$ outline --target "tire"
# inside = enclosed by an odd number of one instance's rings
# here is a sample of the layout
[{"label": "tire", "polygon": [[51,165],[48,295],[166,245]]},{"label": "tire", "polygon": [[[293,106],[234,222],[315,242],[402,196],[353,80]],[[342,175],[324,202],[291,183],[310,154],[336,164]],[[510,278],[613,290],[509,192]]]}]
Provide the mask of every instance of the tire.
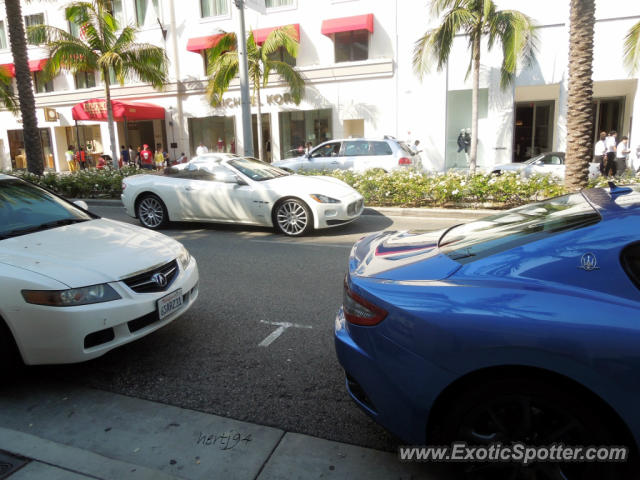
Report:
[{"label": "tire", "polygon": [[136,215],[143,226],[150,229],[155,230],[162,228],[167,225],[169,220],[167,210],[164,204],[160,198],[153,194],[145,194],[136,201]]},{"label": "tire", "polygon": [[461,441],[473,446],[501,443],[504,447],[518,441],[526,445],[550,445],[560,443],[573,446],[617,446],[624,445],[628,447],[632,462],[622,463],[570,462],[564,463],[536,462],[523,465],[519,462],[493,462],[461,463],[456,466],[462,470],[462,478],[479,480],[503,478],[526,479],[609,480],[625,478],[635,478],[636,460],[635,443],[625,437],[612,414],[597,402],[590,401],[584,394],[574,393],[559,383],[547,382],[536,379],[509,379],[484,382],[458,394],[447,402],[447,406],[437,420],[437,425],[428,439],[430,444],[445,445]]},{"label": "tire", "polygon": [[18,374],[24,366],[23,362],[10,330],[0,317],[0,375],[4,378],[11,378]]},{"label": "tire", "polygon": [[313,217],[310,210],[304,202],[295,198],[286,198],[277,203],[272,214],[273,224],[278,231],[288,236],[301,236],[309,232],[313,227]]}]

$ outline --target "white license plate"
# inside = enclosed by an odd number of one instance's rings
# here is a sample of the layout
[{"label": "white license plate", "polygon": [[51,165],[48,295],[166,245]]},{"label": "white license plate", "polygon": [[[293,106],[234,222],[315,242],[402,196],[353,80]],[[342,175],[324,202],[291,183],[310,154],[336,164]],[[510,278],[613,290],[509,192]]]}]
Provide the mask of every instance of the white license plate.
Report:
[{"label": "white license plate", "polygon": [[162,298],[157,301],[157,307],[160,321],[164,318],[173,313],[181,308],[183,304],[182,299],[182,289],[178,289]]}]

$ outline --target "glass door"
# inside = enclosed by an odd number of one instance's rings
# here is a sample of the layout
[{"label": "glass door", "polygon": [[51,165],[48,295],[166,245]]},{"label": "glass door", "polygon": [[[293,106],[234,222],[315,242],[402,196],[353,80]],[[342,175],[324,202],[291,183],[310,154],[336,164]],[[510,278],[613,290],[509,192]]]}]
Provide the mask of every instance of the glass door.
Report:
[{"label": "glass door", "polygon": [[554,107],[554,101],[545,101],[543,102],[537,102],[517,103],[515,112],[514,146],[513,155],[513,162],[522,162],[541,153],[552,151],[553,133]]}]

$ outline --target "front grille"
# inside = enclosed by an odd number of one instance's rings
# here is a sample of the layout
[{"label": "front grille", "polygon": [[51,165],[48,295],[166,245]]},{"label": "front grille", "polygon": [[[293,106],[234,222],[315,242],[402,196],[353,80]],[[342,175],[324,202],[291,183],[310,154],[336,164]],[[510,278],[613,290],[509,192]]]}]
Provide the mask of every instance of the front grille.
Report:
[{"label": "front grille", "polygon": [[[168,289],[177,276],[178,272],[177,260],[173,260],[173,261],[155,269],[127,278],[123,279],[124,283],[136,293],[146,293],[161,292]],[[163,284],[155,281],[154,277],[156,274],[162,275],[167,282]]]},{"label": "front grille", "polygon": [[363,205],[363,199],[361,199],[348,205],[347,210],[347,214],[350,215],[354,215],[362,209]]}]

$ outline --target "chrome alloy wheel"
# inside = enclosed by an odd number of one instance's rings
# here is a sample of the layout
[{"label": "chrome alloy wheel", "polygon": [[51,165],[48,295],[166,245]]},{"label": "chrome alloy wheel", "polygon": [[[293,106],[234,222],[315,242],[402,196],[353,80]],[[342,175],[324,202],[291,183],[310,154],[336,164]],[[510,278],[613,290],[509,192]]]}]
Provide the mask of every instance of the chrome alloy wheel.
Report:
[{"label": "chrome alloy wheel", "polygon": [[148,196],[141,200],[138,206],[138,216],[141,222],[144,226],[152,229],[157,228],[165,222],[165,216],[164,207],[159,199],[153,196]]},{"label": "chrome alloy wheel", "polygon": [[296,236],[303,234],[307,229],[309,222],[309,214],[306,208],[298,200],[291,199],[282,203],[277,209],[276,218],[277,223],[280,230],[287,235]]}]

